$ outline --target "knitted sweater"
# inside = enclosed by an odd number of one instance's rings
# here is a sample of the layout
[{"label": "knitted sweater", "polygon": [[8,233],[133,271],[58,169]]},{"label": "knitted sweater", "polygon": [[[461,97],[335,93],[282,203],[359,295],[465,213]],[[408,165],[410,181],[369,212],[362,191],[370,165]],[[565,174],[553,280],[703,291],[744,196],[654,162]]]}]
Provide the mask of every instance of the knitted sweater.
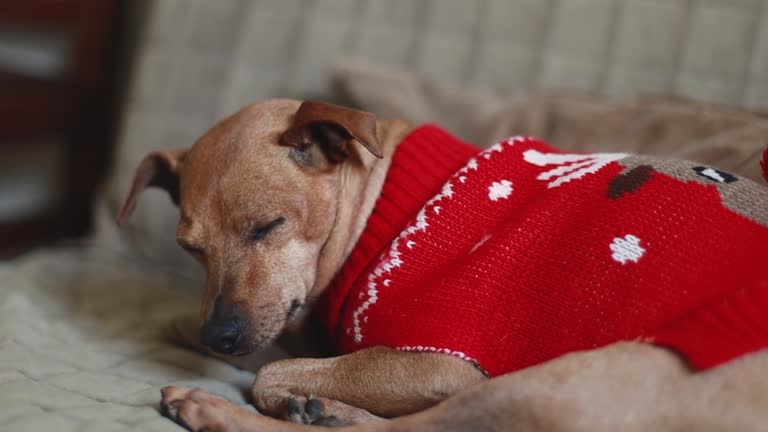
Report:
[{"label": "knitted sweater", "polygon": [[412,351],[442,352],[467,360],[490,376],[508,373],[572,351],[595,348],[621,340],[641,340],[669,347],[683,354],[694,368],[708,368],[768,345],[768,188],[715,169],[687,162],[668,162],[618,153],[566,154],[532,138],[511,138],[481,152],[434,126],[422,126],[411,133],[398,147],[379,198],[360,239],[320,303],[317,311],[342,354],[377,345]]}]

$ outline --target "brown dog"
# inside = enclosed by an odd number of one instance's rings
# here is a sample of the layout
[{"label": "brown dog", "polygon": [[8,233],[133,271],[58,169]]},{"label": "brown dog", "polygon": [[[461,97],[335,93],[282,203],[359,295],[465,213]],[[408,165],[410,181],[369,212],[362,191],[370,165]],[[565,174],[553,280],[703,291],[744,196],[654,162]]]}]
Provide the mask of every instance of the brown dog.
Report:
[{"label": "brown dog", "polygon": [[[219,354],[243,355],[266,347],[286,328],[298,328],[357,242],[382,187],[393,152],[411,127],[401,121],[378,122],[368,113],[317,103],[275,100],[249,106],[215,126],[188,151],[151,153],[142,161],[117,221],[122,224],[132,212],[140,192],[150,185],[165,188],[182,211],[177,233],[178,242],[207,269],[206,290],[201,309],[202,342]],[[596,430],[674,428],[727,425],[757,428],[768,402],[761,390],[768,390],[768,379],[753,374],[768,358],[764,352],[752,355],[706,374],[690,374],[675,355],[660,348],[638,343],[621,343],[603,349],[574,354],[479,385],[428,411],[394,421],[372,422],[360,427],[422,430],[427,428],[459,430],[471,428],[541,430],[568,428]],[[480,371],[461,359],[436,353],[413,353],[378,347],[335,358],[283,360],[259,369],[252,396],[260,411],[304,423],[361,423],[379,416],[396,417],[424,410],[486,379]],[[290,426],[237,408],[202,392],[167,387],[162,402],[173,418],[194,430],[281,430]],[[685,398],[690,398],[688,416],[677,415]],[[612,405],[611,412],[600,412],[599,402]],[[730,391],[714,392],[725,385]]]}]

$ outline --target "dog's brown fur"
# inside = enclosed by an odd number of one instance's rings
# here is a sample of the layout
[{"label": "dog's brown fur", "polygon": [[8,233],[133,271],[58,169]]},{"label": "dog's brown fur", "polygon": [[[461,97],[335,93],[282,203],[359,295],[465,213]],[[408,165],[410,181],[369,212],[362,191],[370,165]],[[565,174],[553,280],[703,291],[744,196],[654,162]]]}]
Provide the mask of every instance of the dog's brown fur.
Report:
[{"label": "dog's brown fur", "polygon": [[[167,189],[180,206],[181,216],[177,233],[179,244],[191,251],[207,270],[206,293],[201,306],[201,320],[209,320],[214,312],[237,313],[244,317],[246,340],[235,354],[245,354],[269,345],[285,328],[298,327],[353,247],[380,192],[393,152],[410,128],[405,122],[378,122],[368,113],[323,104],[273,100],[252,105],[217,124],[188,151],[149,154],[138,168],[132,189],[117,219],[124,223],[143,188],[153,185]],[[578,353],[476,386],[485,381],[481,373],[464,361],[437,353],[407,353],[385,348],[372,348],[336,358],[283,360],[261,368],[253,387],[254,402],[261,411],[301,422],[365,423],[361,428],[401,430],[466,429],[505,430],[519,426],[523,430],[556,430],[565,425],[590,430],[695,425],[717,412],[723,417],[712,425],[733,424],[725,411],[704,409],[709,402],[718,407],[739,407],[747,420],[756,420],[761,408],[768,408],[768,379],[751,376],[759,365],[768,366],[766,353],[754,354],[710,373],[692,375],[670,351],[638,343],[625,343],[585,353]],[[290,426],[235,408],[201,391],[168,388],[163,391],[163,404],[174,417],[193,430],[288,430]],[[674,415],[659,403],[683,409],[683,401],[673,397],[695,399],[692,403],[703,416]],[[249,232],[281,217],[286,221],[257,242],[249,238]],[[474,385],[471,389],[430,410],[398,420],[368,422],[378,416],[394,417],[424,410]],[[302,304],[301,313],[291,318],[292,303]],[[611,403],[611,412],[600,412],[596,404]],[[712,388],[726,388],[725,392],[712,394]]]},{"label": "dog's brown fur", "polygon": [[[768,360],[766,351],[749,355],[707,372],[694,374],[673,354],[646,344],[626,342],[596,350],[569,354],[544,364],[500,377],[472,387],[426,411],[392,420],[373,421],[342,429],[355,432],[510,431],[531,432],[535,431],[634,432],[657,431],[765,431],[768,418],[768,376],[765,372]],[[298,432],[316,430],[314,426],[296,425],[262,416],[242,409],[204,391],[169,387],[163,389],[163,401],[171,417],[194,431],[277,431]]]}]

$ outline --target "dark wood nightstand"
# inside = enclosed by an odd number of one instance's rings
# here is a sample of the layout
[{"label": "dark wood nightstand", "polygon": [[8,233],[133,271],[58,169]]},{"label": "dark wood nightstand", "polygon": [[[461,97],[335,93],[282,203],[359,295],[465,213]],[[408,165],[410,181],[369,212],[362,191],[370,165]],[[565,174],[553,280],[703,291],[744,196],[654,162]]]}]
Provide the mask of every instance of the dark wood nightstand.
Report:
[{"label": "dark wood nightstand", "polygon": [[86,233],[90,225],[90,208],[96,187],[105,174],[110,157],[116,116],[119,49],[125,21],[120,17],[126,12],[127,2],[115,0],[24,0],[0,2],[0,257],[6,257],[35,245],[65,237],[78,236]]}]

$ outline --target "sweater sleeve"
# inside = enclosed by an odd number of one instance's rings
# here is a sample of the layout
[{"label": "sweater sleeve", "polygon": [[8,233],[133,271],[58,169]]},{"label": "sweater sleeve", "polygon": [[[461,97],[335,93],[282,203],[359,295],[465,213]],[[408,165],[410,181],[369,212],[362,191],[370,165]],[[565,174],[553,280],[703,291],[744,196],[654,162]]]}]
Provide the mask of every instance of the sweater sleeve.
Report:
[{"label": "sweater sleeve", "polygon": [[768,348],[768,282],[753,287],[731,290],[724,296],[693,311],[659,330],[652,338],[653,343],[669,348],[681,354],[693,368],[702,370],[715,367],[747,353]]}]

